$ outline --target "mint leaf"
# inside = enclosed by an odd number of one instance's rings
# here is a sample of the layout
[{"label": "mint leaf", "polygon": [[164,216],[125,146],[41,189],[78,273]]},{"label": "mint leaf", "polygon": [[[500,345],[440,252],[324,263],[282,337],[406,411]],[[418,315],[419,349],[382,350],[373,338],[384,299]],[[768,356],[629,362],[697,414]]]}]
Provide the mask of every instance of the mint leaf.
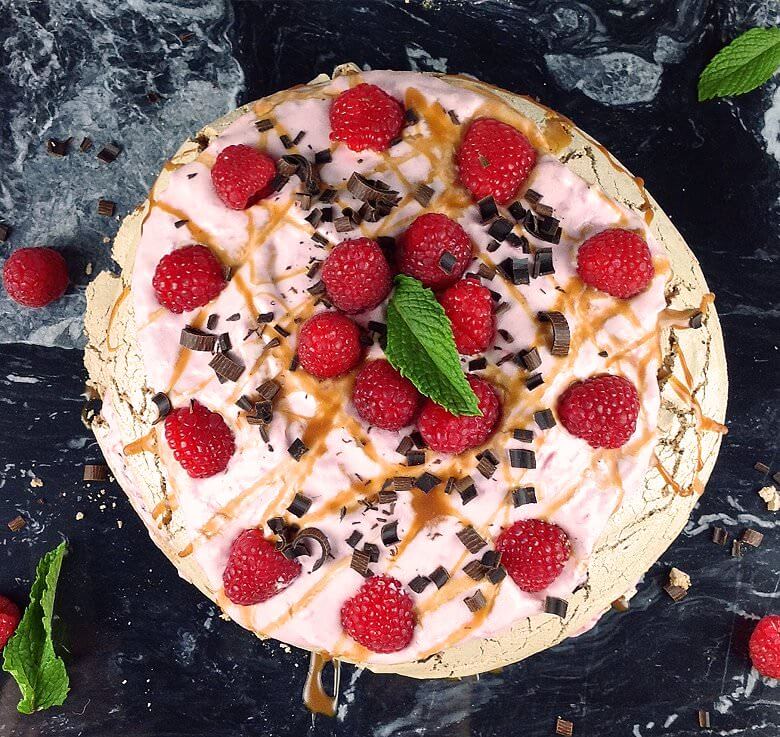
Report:
[{"label": "mint leaf", "polygon": [[15,633],[5,647],[3,669],[12,675],[21,690],[22,698],[16,707],[20,713],[28,714],[64,703],[69,689],[69,681],[63,660],[55,654],[52,638],[52,619],[56,588],[62,561],[68,546],[63,541],[57,548],[45,554],[38,563],[35,580],[32,586],[29,603]]},{"label": "mint leaf", "polygon": [[456,415],[480,415],[477,398],[466,379],[461,367],[452,332],[451,323],[430,289],[425,288],[418,280],[399,274],[395,279],[396,288],[387,308],[387,345],[385,351],[388,360],[400,373],[411,381],[420,392]]},{"label": "mint leaf", "polygon": [[700,76],[698,86],[698,98],[700,102],[711,98],[742,94],[754,89],[768,80],[780,65],[780,28],[754,28],[745,32],[720,51],[710,62]]}]

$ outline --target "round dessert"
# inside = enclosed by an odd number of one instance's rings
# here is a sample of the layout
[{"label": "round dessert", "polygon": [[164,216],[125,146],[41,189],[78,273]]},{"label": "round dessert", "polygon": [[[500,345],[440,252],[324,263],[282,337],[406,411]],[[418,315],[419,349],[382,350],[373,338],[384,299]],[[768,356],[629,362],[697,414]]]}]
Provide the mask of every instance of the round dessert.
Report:
[{"label": "round dessert", "polygon": [[536,102],[463,77],[394,72],[365,72],[346,64],[332,75],[251,103],[203,129],[168,161],[146,201],[124,221],[113,250],[121,275],[100,274],[89,290],[87,367],[103,406],[92,426],[108,462],[154,540],[180,571],[237,622],[256,633],[334,658],[417,677],[459,676],[494,669],[583,632],[632,587],[681,530],[709,475],[725,428],[726,370],[719,324],[696,259],[638,180],[569,121]]}]

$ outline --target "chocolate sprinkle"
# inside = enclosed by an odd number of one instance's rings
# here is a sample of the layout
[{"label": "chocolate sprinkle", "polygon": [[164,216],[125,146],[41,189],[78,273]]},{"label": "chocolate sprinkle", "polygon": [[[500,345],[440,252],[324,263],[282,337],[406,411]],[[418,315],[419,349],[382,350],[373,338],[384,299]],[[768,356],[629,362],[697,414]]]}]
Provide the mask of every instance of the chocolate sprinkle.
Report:
[{"label": "chocolate sprinkle", "polygon": [[425,454],[423,451],[415,450],[411,450],[405,454],[408,467],[409,466],[414,466],[423,465],[425,462]]},{"label": "chocolate sprinkle", "polygon": [[104,481],[108,479],[109,473],[109,469],[107,465],[103,464],[85,464],[83,470],[83,481]]},{"label": "chocolate sprinkle", "polygon": [[224,353],[217,353],[208,364],[213,369],[217,376],[228,381],[237,381],[244,371],[244,366],[240,364]]},{"label": "chocolate sprinkle", "polygon": [[534,418],[536,423],[541,430],[546,430],[556,426],[556,421],[552,412],[550,409],[545,409],[534,412]]},{"label": "chocolate sprinkle", "polygon": [[[273,321],[274,317],[274,312],[270,311],[271,312],[267,312],[258,314],[257,318],[257,322],[262,323],[269,323]],[[232,318],[228,318],[229,321]]]},{"label": "chocolate sprinkle", "polygon": [[728,532],[724,528],[720,527],[713,527],[712,532],[712,538],[713,542],[719,545],[726,545],[730,537]]},{"label": "chocolate sprinkle", "polygon": [[561,356],[569,354],[571,336],[569,326],[565,317],[562,313],[555,311],[537,313],[538,318],[542,321],[550,323],[552,330],[553,341],[551,349],[551,354]]},{"label": "chocolate sprinkle", "polygon": [[362,551],[355,549],[352,555],[350,565],[351,568],[356,571],[362,576],[366,577],[370,576],[368,568],[370,561],[369,555]]},{"label": "chocolate sprinkle", "polygon": [[429,576],[430,580],[436,585],[437,589],[440,589],[446,584],[450,577],[448,571],[442,566],[438,566]]},{"label": "chocolate sprinkle", "polygon": [[226,318],[226,321],[230,321],[230,322],[234,321],[238,321],[240,318],[240,313],[235,313]]},{"label": "chocolate sprinkle", "polygon": [[745,544],[755,548],[759,547],[763,541],[764,535],[756,530],[747,527],[740,535],[740,541]]},{"label": "chocolate sprinkle", "polygon": [[398,521],[392,521],[383,525],[381,529],[381,536],[382,542],[385,547],[390,547],[400,542],[400,539],[397,532]]},{"label": "chocolate sprinkle", "polygon": [[493,220],[487,232],[489,236],[500,242],[504,241],[512,230],[513,226],[511,222],[505,218],[501,217],[498,217]]},{"label": "chocolate sprinkle", "polygon": [[456,257],[451,253],[447,251],[444,251],[441,256],[439,260],[439,267],[444,273],[448,274],[452,273],[457,262]]},{"label": "chocolate sprinkle", "polygon": [[527,442],[528,443],[533,442],[534,436],[534,431],[530,429],[519,428],[515,428],[512,432],[513,439],[523,442]]},{"label": "chocolate sprinkle", "polygon": [[680,601],[686,597],[688,593],[686,589],[680,586],[674,585],[667,583],[663,588],[668,595],[675,603]]},{"label": "chocolate sprinkle", "polygon": [[476,359],[469,360],[468,367],[469,371],[475,371],[485,369],[487,366],[487,360],[484,356]]},{"label": "chocolate sprinkle", "polygon": [[477,552],[488,544],[472,526],[466,526],[459,531],[456,535],[461,542],[468,551],[473,554]]},{"label": "chocolate sprinkle", "polygon": [[488,196],[478,201],[477,205],[479,209],[480,217],[483,224],[487,224],[493,221],[499,214],[497,205],[492,195],[488,195]]},{"label": "chocolate sprinkle", "polygon": [[529,371],[533,371],[541,365],[541,358],[537,349],[535,348],[528,349],[518,352],[515,362],[524,367]]},{"label": "chocolate sprinkle", "polygon": [[533,268],[533,277],[536,278],[540,276],[550,275],[555,273],[552,253],[551,249],[542,249],[538,248],[536,251]]},{"label": "chocolate sprinkle", "polygon": [[273,122],[269,119],[265,118],[260,120],[255,121],[254,125],[259,132],[264,132],[269,130],[273,128],[274,126]]},{"label": "chocolate sprinkle", "polygon": [[378,546],[372,543],[365,543],[363,547],[363,551],[369,556],[369,560],[374,563],[378,561],[380,555],[380,551]]},{"label": "chocolate sprinkle", "polygon": [[283,327],[277,323],[271,327],[278,335],[285,338],[290,336],[290,332]]},{"label": "chocolate sprinkle", "polygon": [[152,424],[156,424],[163,420],[171,412],[172,406],[169,397],[164,392],[159,392],[152,397],[152,401],[155,405],[157,409],[157,416]]},{"label": "chocolate sprinkle", "polygon": [[485,566],[478,560],[474,559],[465,565],[462,570],[471,578],[476,581],[480,581],[485,577],[487,570]]},{"label": "chocolate sprinkle", "polygon": [[470,612],[475,613],[485,607],[487,602],[481,590],[478,589],[474,594],[463,599]]},{"label": "chocolate sprinkle", "polygon": [[528,376],[525,382],[527,387],[529,391],[531,391],[542,385],[544,381],[542,374],[538,373]]},{"label": "chocolate sprinkle", "polygon": [[514,342],[514,336],[510,332],[505,329],[499,328],[497,331],[500,336],[502,337],[505,342],[510,343]]},{"label": "chocolate sprinkle", "polygon": [[190,326],[186,326],[180,333],[180,337],[179,344],[183,347],[190,350],[204,352],[213,352],[216,342],[216,335],[204,333],[203,332]]},{"label": "chocolate sprinkle", "polygon": [[487,577],[490,582],[494,584],[498,584],[506,577],[507,573],[506,569],[501,564],[495,568],[488,571]]},{"label": "chocolate sprinkle", "polygon": [[305,444],[300,438],[296,438],[291,444],[288,448],[288,452],[294,460],[299,461],[302,457],[309,449]]},{"label": "chocolate sprinkle", "polygon": [[109,217],[113,216],[115,211],[115,202],[101,198],[98,200],[97,207],[97,211],[99,215]]},{"label": "chocolate sprinkle", "polygon": [[416,575],[408,584],[410,589],[414,592],[418,594],[422,592],[431,582],[430,578],[420,575]]},{"label": "chocolate sprinkle", "polygon": [[530,283],[530,276],[527,258],[514,258],[508,257],[498,264],[498,269],[506,279],[515,285],[526,285]]},{"label": "chocolate sprinkle", "polygon": [[117,157],[121,151],[120,147],[113,143],[110,143],[105,145],[97,155],[97,158],[105,163],[112,163]]},{"label": "chocolate sprinkle", "polygon": [[544,608],[545,613],[552,614],[565,619],[568,607],[568,601],[556,597],[546,596]]},{"label": "chocolate sprinkle", "polygon": [[299,358],[297,353],[294,353],[290,361],[289,370],[292,372],[296,371],[299,365]]},{"label": "chocolate sprinkle", "polygon": [[289,149],[293,147],[293,142],[287,134],[283,134],[279,137],[281,142],[285,149]]},{"label": "chocolate sprinkle", "polygon": [[353,530],[350,535],[345,541],[348,546],[355,548],[363,536],[362,533],[357,530]]},{"label": "chocolate sprinkle", "polygon": [[429,472],[425,472],[416,480],[414,486],[427,494],[428,493],[441,483],[441,479],[435,475]]},{"label": "chocolate sprinkle", "polygon": [[295,494],[295,495],[291,503],[287,509],[289,513],[299,518],[305,515],[312,503],[312,500],[299,492]]},{"label": "chocolate sprinkle", "polygon": [[509,452],[510,465],[514,468],[519,468],[536,469],[536,464],[535,454],[533,451],[525,449],[510,449]]},{"label": "chocolate sprinkle", "polygon": [[424,208],[428,206],[435,192],[431,187],[421,182],[415,190],[413,194],[414,199]]},{"label": "chocolate sprinkle", "polygon": [[280,338],[275,337],[268,341],[267,341],[263,347],[263,351],[270,350],[274,349],[281,345]]},{"label": "chocolate sprinkle", "polygon": [[527,487],[520,487],[512,490],[511,494],[513,506],[518,507],[528,504],[532,504],[537,502],[536,493],[534,487],[529,486]]}]

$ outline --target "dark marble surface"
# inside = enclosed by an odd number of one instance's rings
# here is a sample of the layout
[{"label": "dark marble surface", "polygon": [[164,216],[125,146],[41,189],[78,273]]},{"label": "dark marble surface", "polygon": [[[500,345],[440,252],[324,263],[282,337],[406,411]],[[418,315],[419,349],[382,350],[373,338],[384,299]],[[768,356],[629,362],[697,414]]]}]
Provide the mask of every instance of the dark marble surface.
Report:
[{"label": "dark marble surface", "polygon": [[[56,609],[73,690],[64,707],[28,717],[16,714],[17,686],[0,674],[0,735],[14,737],[317,735],[528,737],[553,734],[557,714],[575,721],[575,735],[698,736],[696,709],[711,710],[714,734],[771,737],[780,733],[778,684],[757,679],[746,658],[746,637],[758,616],[780,610],[777,520],[756,494],[763,480],[751,467],[756,459],[778,464],[777,335],[780,115],[778,77],[760,90],[732,101],[695,103],[695,79],[703,64],[724,42],[749,26],[779,23],[780,9],[771,0],[703,0],[476,2],[153,2],[0,0],[0,215],[16,226],[10,241],[0,246],[0,258],[23,244],[48,243],[66,250],[77,286],[54,310],[24,313],[0,296],[0,521],[22,513],[30,523],[20,534],[0,528],[0,590],[24,603],[36,559],[65,535],[73,548],[64,565]],[[304,654],[259,641],[219,617],[214,606],[180,579],[152,544],[116,484],[83,484],[80,464],[99,457],[97,446],[79,420],[82,384],[80,321],[89,269],[110,266],[109,245],[118,222],[96,216],[94,203],[101,195],[117,201],[122,215],[139,201],[168,153],[190,132],[237,104],[305,80],[347,59],[372,67],[466,72],[518,92],[529,93],[574,119],[642,177],[692,245],[714,290],[726,337],[732,382],[727,438],[711,481],[685,532],[642,581],[628,613],[607,615],[593,631],[502,672],[458,681],[419,682],[344,668],[338,719],[313,718],[300,702],[307,662]],[[120,143],[124,152],[111,167],[76,152],[61,160],[44,154],[43,140],[70,135]],[[708,526],[717,520],[733,531],[749,525],[767,534],[763,547],[736,561],[709,541]],[[659,589],[671,564],[690,572],[695,588],[676,606]],[[156,104],[144,99],[150,88],[162,95]]]}]

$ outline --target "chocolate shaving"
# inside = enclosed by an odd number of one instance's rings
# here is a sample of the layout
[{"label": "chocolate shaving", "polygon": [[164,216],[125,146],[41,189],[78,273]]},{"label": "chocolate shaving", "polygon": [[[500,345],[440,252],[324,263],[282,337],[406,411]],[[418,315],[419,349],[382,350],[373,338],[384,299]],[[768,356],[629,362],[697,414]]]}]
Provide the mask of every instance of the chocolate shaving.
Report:
[{"label": "chocolate shaving", "polygon": [[525,195],[526,199],[532,204],[536,204],[542,200],[542,195],[536,191],[532,189],[528,189]]},{"label": "chocolate shaving", "polygon": [[311,208],[313,199],[312,195],[310,193],[302,192],[297,192],[295,195],[296,204],[303,210],[308,210]]},{"label": "chocolate shaving", "polygon": [[768,474],[770,470],[769,466],[762,462],[758,461],[754,465],[755,470],[762,474]]},{"label": "chocolate shaving", "polygon": [[362,551],[355,549],[352,554],[350,565],[351,568],[356,571],[362,576],[367,577],[370,575],[368,567],[371,561],[370,560],[369,555]]},{"label": "chocolate shaving", "polygon": [[378,502],[380,505],[391,504],[397,501],[398,495],[396,491],[383,489],[378,494]]},{"label": "chocolate shaving", "polygon": [[70,136],[69,138],[62,140],[52,138],[47,140],[46,143],[47,152],[53,156],[64,157],[68,152],[69,145],[71,140]]},{"label": "chocolate shaving", "polygon": [[460,125],[460,120],[457,114],[454,109],[450,109],[446,111],[448,112],[447,113],[454,125]]},{"label": "chocolate shaving", "polygon": [[178,229],[182,227],[187,224],[190,221],[186,219],[181,219],[174,222],[174,227]]},{"label": "chocolate shaving", "polygon": [[321,530],[315,527],[308,527],[299,531],[294,538],[293,543],[296,547],[310,540],[317,544],[320,549],[320,554],[312,567],[312,572],[317,571],[331,554],[331,546],[328,538]]},{"label": "chocolate shaving", "polygon": [[415,190],[413,194],[414,199],[424,208],[428,206],[435,192],[431,187],[421,182]]},{"label": "chocolate shaving", "polygon": [[20,531],[27,525],[25,518],[20,515],[18,515],[6,524],[10,531],[15,533]]},{"label": "chocolate shaving", "polygon": [[555,270],[553,262],[553,258],[551,249],[542,249],[538,248],[536,251],[533,267],[532,277],[535,278],[542,276],[554,274]]},{"label": "chocolate shaving", "polygon": [[97,211],[99,215],[109,217],[113,216],[115,211],[115,202],[101,198],[98,200],[97,207]]},{"label": "chocolate shaving", "polygon": [[534,418],[536,423],[541,430],[546,430],[556,426],[556,421],[552,412],[550,409],[545,409],[534,412]]},{"label": "chocolate shaving", "polygon": [[496,273],[496,269],[495,267],[485,263],[481,263],[477,271],[478,276],[487,280],[491,282],[494,278]]},{"label": "chocolate shaving", "polygon": [[440,484],[442,480],[435,475],[429,472],[425,472],[416,480],[414,486],[427,494],[433,489]]},{"label": "chocolate shaving", "polygon": [[404,476],[397,476],[388,480],[388,487],[394,491],[398,492],[411,490],[415,481],[412,477]]},{"label": "chocolate shaving", "polygon": [[357,172],[353,172],[347,183],[347,189],[358,200],[376,205],[381,204],[393,206],[398,203],[398,192],[390,189],[385,183],[378,180],[370,180]]},{"label": "chocolate shaving", "polygon": [[419,116],[416,111],[412,108],[407,108],[404,112],[404,122],[406,126],[411,126],[417,124],[420,120]]},{"label": "chocolate shaving", "polygon": [[218,377],[225,380],[234,382],[238,380],[244,371],[244,366],[234,360],[225,353],[217,353],[208,364]]},{"label": "chocolate shaving", "polygon": [[444,273],[448,274],[452,273],[457,262],[456,257],[451,253],[447,251],[444,251],[439,259],[438,263],[439,267]]},{"label": "chocolate shaving", "polygon": [[409,466],[414,466],[423,465],[425,462],[425,452],[418,450],[411,450],[405,454],[408,467]]},{"label": "chocolate shaving", "polygon": [[239,408],[245,412],[249,413],[254,411],[254,403],[245,395],[241,395],[235,403]]},{"label": "chocolate shaving", "polygon": [[342,232],[347,232],[353,229],[354,227],[352,220],[348,217],[342,215],[342,216],[335,218],[333,222],[336,231],[341,233]]},{"label": "chocolate shaving", "polygon": [[742,542],[736,539],[732,541],[731,552],[731,556],[737,558],[742,558],[744,550]]},{"label": "chocolate shaving", "polygon": [[287,509],[289,513],[299,518],[306,514],[312,503],[312,500],[308,497],[299,492],[295,494],[295,495],[291,503]]},{"label": "chocolate shaving", "polygon": [[532,504],[537,502],[536,493],[534,487],[529,486],[527,487],[520,487],[512,490],[511,494],[513,506],[516,508],[528,504]]},{"label": "chocolate shaving", "polygon": [[120,147],[113,143],[109,143],[104,145],[104,146],[97,155],[98,159],[105,163],[112,163],[117,157],[121,151]]},{"label": "chocolate shaving", "polygon": [[322,210],[318,208],[314,208],[304,219],[314,228],[318,227],[322,219]]},{"label": "chocolate shaving", "polygon": [[457,477],[449,477],[445,485],[444,492],[445,494],[449,495],[455,490],[457,482]]},{"label": "chocolate shaving", "polygon": [[[497,468],[498,463],[493,454],[489,451],[480,458],[479,462],[476,468],[484,478],[489,479],[493,476]],[[490,455],[486,454],[490,453]]]},{"label": "chocolate shaving", "polygon": [[481,559],[481,563],[488,569],[492,569],[496,567],[500,564],[502,555],[500,551],[494,550],[487,550],[483,555]]},{"label": "chocolate shaving", "polygon": [[216,314],[210,314],[207,319],[206,326],[207,330],[213,331],[217,326],[220,317]]},{"label": "chocolate shaving", "polygon": [[515,362],[529,371],[533,371],[541,366],[541,358],[537,349],[532,347],[531,349],[523,350],[516,355]]},{"label": "chocolate shaving", "polygon": [[472,483],[463,488],[459,489],[459,493],[461,500],[462,505],[467,505],[471,501],[476,498],[478,494],[475,485]]},{"label": "chocolate shaving", "polygon": [[284,338],[289,337],[291,333],[283,327],[277,323],[271,327],[277,334]]},{"label": "chocolate shaving", "polygon": [[315,153],[315,159],[314,157],[315,164],[320,165],[332,162],[332,153],[330,149],[325,149],[319,151]]},{"label": "chocolate shaving", "polygon": [[390,547],[400,542],[400,539],[397,532],[398,521],[392,521],[383,525],[381,529],[381,538],[382,542],[385,547]]},{"label": "chocolate shaving", "polygon": [[712,527],[712,538],[713,542],[719,545],[726,545],[730,537],[728,532],[724,528],[720,527]]},{"label": "chocolate shaving", "polygon": [[265,343],[263,347],[263,351],[271,350],[276,348],[281,345],[281,339],[275,337]]},{"label": "chocolate shaving", "polygon": [[296,438],[291,444],[288,448],[288,452],[296,461],[300,461],[303,455],[308,452],[309,448],[305,444],[300,438]]},{"label": "chocolate shaving", "polygon": [[572,737],[574,725],[571,721],[565,720],[559,716],[556,721],[556,735],[559,735],[561,737]]},{"label": "chocolate shaving", "polygon": [[740,535],[740,542],[755,548],[759,547],[763,541],[764,535],[756,530],[747,527]]},{"label": "chocolate shaving", "polygon": [[283,134],[279,137],[281,142],[285,149],[289,149],[293,147],[293,141],[287,134]]},{"label": "chocolate shaving", "polygon": [[93,140],[89,137],[84,137],[81,142],[79,146],[80,152],[84,153],[90,150],[93,145]]},{"label": "chocolate shaving", "polygon": [[156,424],[165,419],[172,409],[172,405],[169,398],[166,393],[158,392],[153,396],[151,401],[155,404],[157,411],[157,417],[153,420],[152,424]]},{"label": "chocolate shaving", "polygon": [[701,728],[710,729],[711,725],[710,713],[707,710],[699,709],[697,713],[698,724]]},{"label": "chocolate shaving", "polygon": [[508,331],[504,329],[500,328],[496,331],[503,339],[505,342],[510,343],[514,342],[514,336]]},{"label": "chocolate shaving", "polygon": [[489,244],[486,246],[486,250],[488,253],[492,253],[498,250],[499,249],[501,244],[497,241],[495,240],[491,240]]},{"label": "chocolate shaving", "polygon": [[109,468],[104,464],[85,464],[83,470],[83,481],[104,481],[108,479],[109,475]]},{"label": "chocolate shaving", "polygon": [[262,383],[257,389],[258,392],[263,399],[268,400],[273,400],[281,389],[280,385],[275,380],[269,379]]},{"label": "chocolate shaving", "polygon": [[519,236],[514,233],[509,233],[507,236],[506,241],[511,247],[519,249],[524,253],[528,254],[530,251],[529,242],[525,236]]},{"label": "chocolate shaving", "polygon": [[474,559],[465,565],[462,570],[471,578],[476,581],[482,580],[485,576],[487,572],[487,568],[478,560]]},{"label": "chocolate shaving", "polygon": [[289,370],[292,372],[296,371],[299,366],[299,358],[297,353],[294,353],[290,361]]},{"label": "chocolate shaving", "polygon": [[517,223],[523,223],[525,219],[526,215],[526,210],[523,206],[519,201],[514,201],[508,208],[509,213],[510,213]]},{"label": "chocolate shaving", "polygon": [[687,596],[687,590],[683,587],[667,583],[663,588],[664,590],[674,602],[679,602]]},{"label": "chocolate shaving", "polygon": [[472,359],[468,364],[468,371],[475,371],[485,369],[487,366],[487,360],[484,356],[476,359]]},{"label": "chocolate shaving", "polygon": [[487,577],[489,581],[493,584],[497,584],[501,582],[506,576],[507,572],[503,565],[500,565],[488,571]]},{"label": "chocolate shaving", "polygon": [[[256,319],[258,323],[262,323],[266,324],[272,322],[274,318],[274,311],[267,312],[258,314]],[[229,321],[232,318],[228,318]]]},{"label": "chocolate shaving", "polygon": [[530,276],[528,262],[528,258],[516,258],[508,257],[498,264],[498,269],[505,278],[514,285],[526,285],[530,283]]},{"label": "chocolate shaving", "polygon": [[292,142],[294,146],[296,146],[302,141],[306,134],[306,132],[302,130],[295,136]]},{"label": "chocolate shaving", "polygon": [[353,530],[350,535],[345,541],[348,546],[355,548],[363,536],[362,533],[357,530]]},{"label": "chocolate shaving", "polygon": [[568,607],[568,601],[556,597],[546,596],[544,608],[545,613],[552,614],[565,619]]},{"label": "chocolate shaving", "polygon": [[551,206],[544,204],[539,203],[535,205],[534,209],[537,215],[547,218],[553,215],[554,210]]},{"label": "chocolate shaving", "polygon": [[497,218],[499,213],[497,205],[492,195],[489,195],[477,202],[482,223],[487,225]]},{"label": "chocolate shaving", "polygon": [[308,287],[307,290],[311,295],[316,296],[322,295],[326,292],[326,288],[324,282],[320,280]]},{"label": "chocolate shaving", "polygon": [[459,531],[456,535],[461,542],[468,551],[473,554],[477,552],[488,544],[472,526],[466,526]]},{"label": "chocolate shaving", "polygon": [[238,321],[240,318],[240,313],[235,313],[226,318],[226,321],[232,322],[233,321]]},{"label": "chocolate shaving", "polygon": [[277,173],[270,181],[268,185],[271,190],[275,192],[279,192],[285,187],[289,180],[289,178],[279,173]]},{"label": "chocolate shaving", "polygon": [[529,443],[533,442],[534,436],[534,431],[530,429],[519,428],[515,428],[512,432],[513,439],[523,442]]},{"label": "chocolate shaving", "polygon": [[335,189],[327,188],[319,194],[319,202],[326,204],[332,203],[337,197],[337,193]]},{"label": "chocolate shaving", "polygon": [[266,118],[259,120],[255,121],[254,125],[259,132],[264,132],[269,130],[273,128],[274,124],[272,120]]},{"label": "chocolate shaving", "polygon": [[363,551],[369,556],[369,560],[374,563],[378,561],[380,555],[380,551],[378,546],[372,543],[365,543],[363,547]]},{"label": "chocolate shaving", "polygon": [[190,350],[204,352],[212,352],[216,343],[216,336],[212,334],[208,334],[190,326],[187,326],[181,330],[179,344],[183,347]]},{"label": "chocolate shaving", "polygon": [[543,384],[544,380],[542,374],[536,373],[526,378],[525,384],[528,390],[532,391]]},{"label": "chocolate shaving", "polygon": [[475,593],[470,596],[463,599],[470,612],[475,613],[485,607],[487,602],[481,590],[478,589]]},{"label": "chocolate shaving", "polygon": [[422,592],[431,582],[429,577],[420,575],[416,575],[408,584],[410,589],[414,592],[418,594]]},{"label": "chocolate shaving", "polygon": [[405,455],[413,449],[413,442],[410,436],[404,436],[401,440],[396,448],[396,453],[403,455]]},{"label": "chocolate shaving", "polygon": [[487,232],[489,236],[500,242],[504,241],[512,230],[513,224],[505,218],[499,216],[493,220]]},{"label": "chocolate shaving", "polygon": [[510,449],[509,452],[510,465],[514,468],[536,469],[536,464],[535,454],[533,451],[525,449]]},{"label": "chocolate shaving", "polygon": [[416,448],[421,449],[421,450],[427,448],[427,444],[419,431],[414,431],[409,436],[414,444]]},{"label": "chocolate shaving", "polygon": [[551,354],[561,356],[569,354],[571,336],[569,326],[565,317],[562,313],[555,311],[537,313],[538,318],[544,322],[548,322],[552,327],[552,334],[553,340],[551,350]]},{"label": "chocolate shaving", "polygon": [[430,580],[436,585],[437,589],[440,589],[446,584],[450,577],[448,571],[442,566],[438,566],[429,576]]}]

